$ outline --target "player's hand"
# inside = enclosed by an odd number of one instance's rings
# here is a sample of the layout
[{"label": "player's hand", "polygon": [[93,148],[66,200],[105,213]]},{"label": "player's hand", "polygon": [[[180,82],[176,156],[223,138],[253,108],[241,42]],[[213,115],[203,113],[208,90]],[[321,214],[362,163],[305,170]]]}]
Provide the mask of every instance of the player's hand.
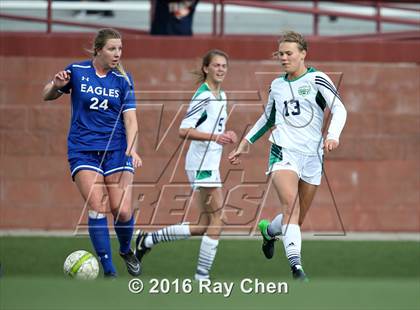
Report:
[{"label": "player's hand", "polygon": [[328,139],[324,141],[324,149],[326,152],[326,153],[330,152],[334,150],[339,146],[339,142],[335,140],[331,139]]},{"label": "player's hand", "polygon": [[223,133],[216,136],[215,142],[221,145],[225,145],[227,144],[234,143],[231,138],[231,136],[227,133]]},{"label": "player's hand", "polygon": [[237,143],[238,139],[236,133],[233,131],[230,130],[226,132],[226,136],[227,134],[230,138],[232,142],[230,143]]},{"label": "player's hand", "polygon": [[133,167],[136,168],[138,168],[142,166],[142,161],[141,157],[136,153],[138,152],[132,151],[131,150],[130,155],[132,158]]},{"label": "player's hand", "polygon": [[53,81],[53,86],[57,89],[59,89],[65,86],[70,80],[70,72],[66,71],[60,71],[54,76]]},{"label": "player's hand", "polygon": [[239,158],[241,154],[245,152],[249,144],[249,142],[245,139],[244,138],[238,146],[237,149],[233,151],[229,154],[228,158],[231,164],[235,165],[239,165],[241,162]]}]

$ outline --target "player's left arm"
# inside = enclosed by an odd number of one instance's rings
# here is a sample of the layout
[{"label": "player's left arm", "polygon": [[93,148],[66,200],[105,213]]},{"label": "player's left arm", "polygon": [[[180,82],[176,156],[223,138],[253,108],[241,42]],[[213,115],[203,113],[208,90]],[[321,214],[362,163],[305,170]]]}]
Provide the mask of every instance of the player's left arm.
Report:
[{"label": "player's left arm", "polygon": [[[225,132],[229,137],[231,139],[232,143],[237,143],[238,139],[236,132],[232,130],[226,130]],[[230,108],[227,112],[227,114],[226,123],[227,123],[231,114],[233,110],[233,109],[231,106]],[[229,107],[229,105],[226,106]],[[227,98],[226,101],[227,103]]]},{"label": "player's left arm", "polygon": [[332,118],[329,126],[327,136],[324,142],[324,150],[327,152],[331,151],[335,149],[339,146],[339,139],[342,131],[345,125],[347,116],[347,112],[338,91],[335,86],[331,80],[327,75],[323,73],[319,73],[316,77],[315,83],[318,89],[324,98],[327,104],[330,109],[332,114]]},{"label": "player's left arm", "polygon": [[126,153],[127,156],[131,156],[133,161],[133,166],[136,168],[142,166],[142,161],[140,157],[137,152],[138,142],[138,126],[136,114],[136,110],[128,110],[123,113],[124,123],[126,131],[127,146]]},{"label": "player's left arm", "polygon": [[132,158],[134,168],[142,166],[142,161],[140,157],[137,152],[138,146],[138,125],[136,113],[136,102],[134,90],[134,84],[130,75],[127,76],[131,82],[126,84],[125,95],[123,103],[123,117],[126,134],[127,145],[126,154],[127,156],[131,156]]}]

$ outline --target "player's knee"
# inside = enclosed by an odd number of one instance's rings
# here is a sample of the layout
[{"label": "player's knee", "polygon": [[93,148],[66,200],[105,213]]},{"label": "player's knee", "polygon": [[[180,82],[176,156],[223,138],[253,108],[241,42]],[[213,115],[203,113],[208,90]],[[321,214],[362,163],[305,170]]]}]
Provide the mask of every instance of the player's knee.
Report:
[{"label": "player's knee", "polygon": [[226,220],[226,219],[225,215],[221,212],[215,212],[210,215],[210,224],[213,225],[223,226]]},{"label": "player's knee", "polygon": [[88,204],[89,206],[89,210],[91,210],[98,213],[106,213],[107,209],[107,204],[103,202],[99,201],[94,201],[90,200]]},{"label": "player's knee", "polygon": [[220,217],[220,219],[223,224],[227,223],[227,218],[226,214],[222,213]]},{"label": "player's knee", "polygon": [[113,210],[112,212],[115,219],[121,222],[126,222],[130,220],[132,216],[132,214],[130,210]]},{"label": "player's knee", "polygon": [[193,236],[194,235],[200,236],[205,235],[203,234],[207,231],[207,227],[203,226],[201,227],[196,227],[194,230]]}]

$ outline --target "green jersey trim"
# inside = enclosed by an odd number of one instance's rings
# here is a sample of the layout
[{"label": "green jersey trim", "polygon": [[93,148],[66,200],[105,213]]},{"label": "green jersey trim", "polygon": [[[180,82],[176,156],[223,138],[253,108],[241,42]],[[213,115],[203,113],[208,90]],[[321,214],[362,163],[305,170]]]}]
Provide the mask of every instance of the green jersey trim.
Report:
[{"label": "green jersey trim", "polygon": [[273,106],[270,113],[269,117],[265,125],[256,133],[250,138],[250,142],[253,143],[256,141],[267,132],[270,128],[274,126],[275,122],[276,110],[275,106],[275,102],[273,102]]},{"label": "green jersey trim", "polygon": [[200,171],[197,171],[196,175],[196,179],[199,180],[205,179],[211,177],[212,173],[212,171],[210,170],[202,170],[204,171],[198,170]]},{"label": "green jersey trim", "polygon": [[207,83],[202,83],[204,84],[201,84],[199,88],[197,90],[193,96],[192,100],[193,100],[197,97],[204,92],[209,91],[210,91],[210,88],[209,88]]},{"label": "green jersey trim", "polygon": [[[210,92],[211,94],[211,90],[209,86],[205,81],[204,83],[200,85],[200,86],[197,90],[193,96],[192,100],[193,100],[197,97],[204,92]],[[223,93],[225,92],[221,89],[220,89],[219,93],[216,99],[216,100],[220,101],[223,100],[222,92]]]},{"label": "green jersey trim", "polygon": [[268,163],[269,168],[275,163],[283,160],[282,147],[279,146],[275,144],[272,144],[271,147],[269,158],[269,165]]},{"label": "green jersey trim", "polygon": [[284,78],[285,81],[289,82],[293,82],[298,80],[302,78],[307,74],[310,73],[317,72],[317,70],[313,67],[309,67],[306,72],[302,75],[294,79],[290,80],[288,78],[288,74],[285,74],[283,78]]}]

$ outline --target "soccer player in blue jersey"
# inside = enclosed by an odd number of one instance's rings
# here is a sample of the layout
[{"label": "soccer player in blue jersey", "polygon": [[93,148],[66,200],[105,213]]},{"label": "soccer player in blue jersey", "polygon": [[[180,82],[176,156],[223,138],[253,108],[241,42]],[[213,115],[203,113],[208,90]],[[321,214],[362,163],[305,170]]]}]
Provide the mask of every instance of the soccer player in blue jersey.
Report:
[{"label": "soccer player in blue jersey", "polygon": [[195,278],[197,280],[209,279],[211,270],[216,254],[220,236],[223,226],[223,195],[219,167],[224,145],[236,142],[236,134],[232,131],[225,131],[227,116],[227,100],[225,92],[221,89],[221,85],[227,73],[228,67],[228,55],[221,50],[211,50],[203,57],[201,70],[197,72],[200,85],[192,99],[186,114],[180,126],[179,133],[182,138],[192,140],[187,154],[185,166],[187,175],[194,191],[192,199],[201,209],[200,222],[196,224],[185,223],[166,227],[157,231],[146,233],[139,231],[136,241],[136,254],[139,260],[155,246],[159,243],[185,239],[191,236],[203,236],[200,248]]},{"label": "soccer player in blue jersey", "polygon": [[[284,33],[279,42],[279,47],[276,53],[280,60],[285,73],[272,82],[267,105],[263,114],[239,145],[237,149],[230,154],[229,158],[232,164],[240,164],[239,156],[252,144],[271,128],[273,128],[269,139],[272,144],[270,153],[268,170],[267,174],[271,174],[284,214],[280,213],[270,222],[266,220],[261,220],[258,226],[261,232],[263,240],[262,250],[267,259],[272,258],[274,253],[274,244],[277,235],[282,235],[284,247],[294,278],[306,281],[307,277],[302,268],[301,255],[301,232],[300,228],[309,209],[317,189],[321,182],[323,153],[333,151],[338,147],[340,134],[345,124],[347,113],[336,88],[328,76],[312,67],[307,67],[304,62],[307,51],[307,44],[304,38],[298,33],[291,31]],[[326,140],[322,139],[322,128],[326,106],[330,109],[333,116],[329,125]]]},{"label": "soccer player in blue jersey", "polygon": [[120,244],[120,256],[124,259],[129,273],[135,276],[140,274],[140,264],[130,247],[134,223],[131,203],[133,174],[136,168],[142,166],[142,161],[137,152],[137,138],[138,130],[135,99],[132,77],[123,69],[121,62],[122,40],[120,33],[113,29],[107,28],[98,31],[94,41],[91,60],[71,64],[55,75],[51,82],[44,87],[43,94],[44,101],[58,99],[64,93],[71,93],[71,105],[72,109],[71,124],[68,136],[68,158],[71,175],[84,199],[89,206],[88,217],[89,234],[94,248],[101,262],[106,277],[116,277],[116,270],[112,261],[110,238],[106,215],[108,204],[114,217],[114,228]]}]

